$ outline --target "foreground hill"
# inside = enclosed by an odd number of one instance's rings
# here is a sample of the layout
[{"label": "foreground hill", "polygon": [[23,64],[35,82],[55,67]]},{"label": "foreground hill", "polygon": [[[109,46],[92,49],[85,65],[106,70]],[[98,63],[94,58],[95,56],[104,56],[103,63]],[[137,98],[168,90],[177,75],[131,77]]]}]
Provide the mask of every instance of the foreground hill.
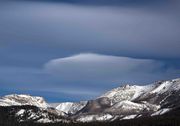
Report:
[{"label": "foreground hill", "polygon": [[[0,126],[180,126],[180,108],[177,108],[163,115],[150,117],[143,117],[135,119],[123,120],[117,120],[119,119],[112,121],[105,121],[101,122],[97,121],[93,122],[72,122],[64,122],[44,123],[38,123],[33,121],[19,122],[17,120],[14,116],[10,116],[7,114],[8,112],[12,107],[5,108],[0,107],[0,113],[4,113],[0,115]],[[52,117],[50,118],[53,118],[53,115],[51,115]],[[29,106],[25,106],[23,107],[27,107]]]}]

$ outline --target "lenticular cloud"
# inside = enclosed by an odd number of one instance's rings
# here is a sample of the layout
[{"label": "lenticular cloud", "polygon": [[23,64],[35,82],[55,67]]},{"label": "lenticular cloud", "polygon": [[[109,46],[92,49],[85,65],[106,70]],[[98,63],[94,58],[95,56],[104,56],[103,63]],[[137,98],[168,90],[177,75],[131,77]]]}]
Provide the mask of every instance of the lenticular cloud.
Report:
[{"label": "lenticular cloud", "polygon": [[87,81],[92,80],[107,80],[109,81],[128,80],[128,78],[131,78],[132,80],[136,80],[136,78],[144,79],[146,80],[159,79],[162,77],[167,76],[166,73],[167,75],[168,68],[164,70],[164,65],[162,62],[154,60],[142,59],[136,59],[127,57],[123,57],[104,55],[89,53],[85,53],[83,54],[73,55],[73,56],[62,58],[50,60],[49,62],[45,64],[45,70],[50,73],[62,79],[75,81],[79,81],[83,80]]}]

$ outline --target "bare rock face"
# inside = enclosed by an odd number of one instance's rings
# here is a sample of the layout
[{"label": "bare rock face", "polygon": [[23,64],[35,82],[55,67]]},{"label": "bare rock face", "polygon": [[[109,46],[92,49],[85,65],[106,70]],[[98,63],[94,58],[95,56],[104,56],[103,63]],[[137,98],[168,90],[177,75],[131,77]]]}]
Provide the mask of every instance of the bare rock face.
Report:
[{"label": "bare rock face", "polygon": [[87,105],[82,109],[78,112],[78,114],[83,113],[92,113],[90,114],[95,113],[100,113],[104,111],[105,109],[110,107],[111,106],[111,102],[109,98],[105,97],[101,97],[103,98],[100,98],[93,100],[88,101]]}]

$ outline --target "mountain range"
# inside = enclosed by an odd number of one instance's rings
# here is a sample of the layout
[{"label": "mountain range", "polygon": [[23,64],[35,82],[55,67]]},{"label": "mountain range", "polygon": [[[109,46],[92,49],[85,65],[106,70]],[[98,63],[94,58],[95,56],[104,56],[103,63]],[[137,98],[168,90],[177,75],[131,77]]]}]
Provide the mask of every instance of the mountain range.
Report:
[{"label": "mountain range", "polygon": [[[95,99],[91,100],[76,102],[52,103],[47,103],[42,97],[32,96],[23,94],[13,94],[4,96],[0,98],[0,118],[4,119],[8,118],[12,121],[19,122],[30,122],[28,121],[39,123],[53,123],[60,122],[67,123],[74,122],[72,123],[81,122],[92,122],[97,121],[102,122],[106,121],[110,122],[116,120],[123,120],[145,118],[152,117],[166,114],[176,110],[180,107],[180,78],[166,81],[158,81],[148,85],[143,86],[133,85],[124,85],[117,88],[111,90],[100,96]],[[4,122],[0,122],[1,125]]]}]

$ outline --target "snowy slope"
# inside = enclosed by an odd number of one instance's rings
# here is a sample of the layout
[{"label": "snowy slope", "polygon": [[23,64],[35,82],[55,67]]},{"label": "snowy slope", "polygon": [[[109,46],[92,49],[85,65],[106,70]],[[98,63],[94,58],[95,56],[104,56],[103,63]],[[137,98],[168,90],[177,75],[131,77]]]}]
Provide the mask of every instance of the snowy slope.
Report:
[{"label": "snowy slope", "polygon": [[151,98],[152,99],[156,97],[162,96],[161,97],[162,100],[165,97],[169,97],[166,95],[171,95],[172,92],[176,92],[180,91],[180,79],[173,79],[175,80],[165,81],[159,81],[149,85],[143,86],[131,85],[133,86],[128,85],[122,86],[111,90],[99,97],[107,97],[112,100],[112,104],[114,104],[118,102],[120,102],[124,100],[131,101],[146,101],[146,100]]},{"label": "snowy slope", "polygon": [[7,95],[1,98],[0,99],[0,106],[8,106],[23,105],[29,105],[36,106],[42,108],[48,108],[49,106],[43,98],[41,97],[26,95],[20,94],[22,95],[13,94],[11,95]]},{"label": "snowy slope", "polygon": [[176,91],[180,90],[180,79],[176,79],[169,81],[165,81],[163,82],[156,88],[149,93],[151,93],[164,94],[162,93],[169,92]]},{"label": "snowy slope", "polygon": [[80,122],[91,122],[92,120],[95,121],[106,121],[110,120],[114,118],[114,116],[109,114],[98,114],[94,115],[90,114],[91,115],[85,115],[79,116],[76,120]]},{"label": "snowy slope", "polygon": [[133,85],[134,86],[127,85],[116,88],[106,93],[99,97],[107,97],[112,100],[112,104],[114,104],[121,101],[126,100],[130,101],[134,100],[143,94],[152,90],[155,88],[155,85],[151,85],[153,84],[145,86],[141,86]]},{"label": "snowy slope", "polygon": [[82,109],[87,103],[87,101],[83,101],[79,102],[75,103],[76,102],[72,103],[74,102],[70,102],[60,103],[56,108],[56,109],[64,112],[68,114],[74,114],[78,111]]},{"label": "snowy slope", "polygon": [[124,115],[122,114],[126,115],[127,113],[130,114],[130,113],[133,114],[137,114],[147,111],[147,112],[150,111],[156,111],[161,107],[157,105],[154,105],[146,103],[136,103],[129,101],[122,101],[120,102],[115,104],[111,107],[106,110],[106,112],[110,112],[115,114],[119,114]]}]

